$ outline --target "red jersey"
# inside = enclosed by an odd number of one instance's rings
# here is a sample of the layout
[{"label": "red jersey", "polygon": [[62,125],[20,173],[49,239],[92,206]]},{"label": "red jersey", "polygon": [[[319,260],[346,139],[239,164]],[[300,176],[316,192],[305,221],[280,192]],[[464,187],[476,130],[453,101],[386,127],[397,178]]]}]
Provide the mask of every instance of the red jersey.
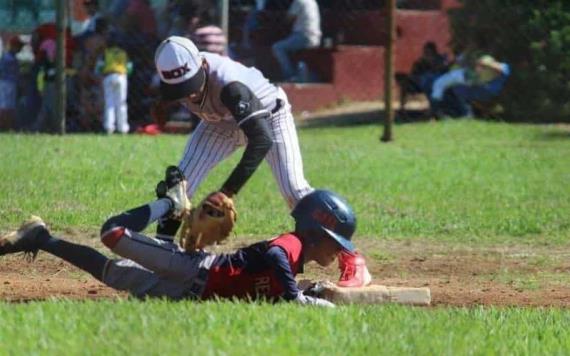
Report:
[{"label": "red jersey", "polygon": [[223,254],[218,256],[210,269],[205,289],[202,295],[204,299],[217,296],[224,297],[249,298],[255,299],[260,298],[276,299],[280,297],[291,298],[298,293],[294,276],[303,271],[302,241],[292,233],[286,233],[271,240],[259,242],[244,248],[239,249],[235,252],[230,254]]}]

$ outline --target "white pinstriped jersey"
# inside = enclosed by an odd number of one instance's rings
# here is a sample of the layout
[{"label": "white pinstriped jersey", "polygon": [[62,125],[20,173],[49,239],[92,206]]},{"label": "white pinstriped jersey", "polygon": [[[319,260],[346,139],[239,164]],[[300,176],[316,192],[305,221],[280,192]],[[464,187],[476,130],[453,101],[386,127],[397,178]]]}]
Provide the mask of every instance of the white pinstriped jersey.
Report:
[{"label": "white pinstriped jersey", "polygon": [[[281,193],[290,209],[305,195],[313,190],[305,178],[299,144],[291,109],[285,92],[268,81],[258,69],[246,67],[228,58],[209,53],[201,53],[209,64],[207,90],[201,103],[196,104],[186,101],[187,108],[202,119],[190,137],[179,165],[188,180],[187,194],[191,198],[210,170],[234,152],[239,146],[250,145],[241,125],[250,118],[257,117],[267,121],[269,135],[273,145],[265,157],[270,166]],[[222,89],[237,81],[245,86],[256,97],[252,100],[244,98],[244,105],[256,105],[255,111],[249,112],[247,117],[234,117],[221,98]],[[243,178],[237,183],[239,187],[245,183]],[[257,168],[249,166],[245,171]],[[247,148],[242,159],[247,156]]]},{"label": "white pinstriped jersey", "polygon": [[252,67],[247,67],[227,57],[224,57],[213,53],[201,52],[201,54],[206,60],[208,64],[208,81],[205,94],[201,103],[196,104],[186,101],[185,103],[188,109],[205,121],[212,123],[223,121],[236,124],[234,117],[228,109],[222,102],[220,96],[221,92],[226,85],[233,82],[240,82],[249,88],[254,95],[260,100],[264,109],[271,111],[275,106],[278,93],[278,88],[267,80],[260,71]]}]

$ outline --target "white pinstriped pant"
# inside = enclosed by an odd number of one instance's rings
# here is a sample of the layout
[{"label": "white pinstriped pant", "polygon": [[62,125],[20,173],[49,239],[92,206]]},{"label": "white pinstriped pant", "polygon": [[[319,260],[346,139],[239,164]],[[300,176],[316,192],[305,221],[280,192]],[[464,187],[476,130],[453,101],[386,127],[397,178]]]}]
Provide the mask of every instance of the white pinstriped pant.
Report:
[{"label": "white pinstriped pant", "polygon": [[[279,111],[273,114],[269,121],[273,144],[265,159],[269,163],[282,195],[291,209],[301,198],[313,190],[304,177],[303,164],[296,129],[289,102],[283,93],[280,97],[283,103]],[[230,129],[226,126],[213,124],[202,121],[195,130],[186,146],[183,157],[178,166],[184,173],[188,181],[188,189],[187,194],[191,198],[204,178],[212,168],[235,151],[238,147],[246,144],[245,134],[238,128]]]}]

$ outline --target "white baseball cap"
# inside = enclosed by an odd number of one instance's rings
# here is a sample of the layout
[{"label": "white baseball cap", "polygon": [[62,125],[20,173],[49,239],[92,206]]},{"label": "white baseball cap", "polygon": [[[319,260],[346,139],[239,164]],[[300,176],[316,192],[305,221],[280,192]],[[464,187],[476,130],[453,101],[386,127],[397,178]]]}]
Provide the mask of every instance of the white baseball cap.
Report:
[{"label": "white baseball cap", "polygon": [[187,38],[176,36],[170,36],[159,45],[155,53],[155,65],[161,81],[160,89],[163,99],[168,100],[177,100],[198,92],[201,88],[205,80],[205,72],[202,68],[203,58],[198,49],[192,41]]}]

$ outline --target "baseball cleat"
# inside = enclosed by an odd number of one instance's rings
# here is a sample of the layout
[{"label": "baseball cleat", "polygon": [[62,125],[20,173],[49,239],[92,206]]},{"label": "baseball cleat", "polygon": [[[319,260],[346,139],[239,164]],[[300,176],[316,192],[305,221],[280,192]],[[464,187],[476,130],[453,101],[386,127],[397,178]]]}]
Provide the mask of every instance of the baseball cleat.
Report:
[{"label": "baseball cleat", "polygon": [[10,254],[12,253],[23,252],[27,254],[31,254],[32,261],[36,256],[38,252],[40,243],[38,239],[39,234],[47,230],[46,224],[44,222],[40,217],[33,216],[26,221],[16,230],[5,235],[0,238],[0,255]]},{"label": "baseball cleat", "polygon": [[159,182],[156,188],[156,194],[158,198],[168,198],[172,203],[172,208],[169,216],[175,219],[181,219],[183,215],[189,212],[191,207],[190,201],[187,197],[187,182],[183,173],[177,166],[168,166],[165,172],[165,179]]},{"label": "baseball cleat", "polygon": [[165,182],[168,188],[171,188],[180,183],[181,181],[185,180],[185,177],[182,171],[176,166],[168,166],[165,172]]},{"label": "baseball cleat", "polygon": [[337,285],[341,287],[361,287],[369,285],[372,280],[372,278],[366,266],[365,258],[357,252],[351,253],[344,251],[338,255],[339,267],[341,274],[339,281]]},{"label": "baseball cleat", "polygon": [[179,183],[170,188],[166,192],[166,197],[171,200],[173,206],[171,213],[174,218],[179,219],[185,214],[189,212],[191,207],[191,204],[187,196],[187,185],[186,180],[181,180]]}]

